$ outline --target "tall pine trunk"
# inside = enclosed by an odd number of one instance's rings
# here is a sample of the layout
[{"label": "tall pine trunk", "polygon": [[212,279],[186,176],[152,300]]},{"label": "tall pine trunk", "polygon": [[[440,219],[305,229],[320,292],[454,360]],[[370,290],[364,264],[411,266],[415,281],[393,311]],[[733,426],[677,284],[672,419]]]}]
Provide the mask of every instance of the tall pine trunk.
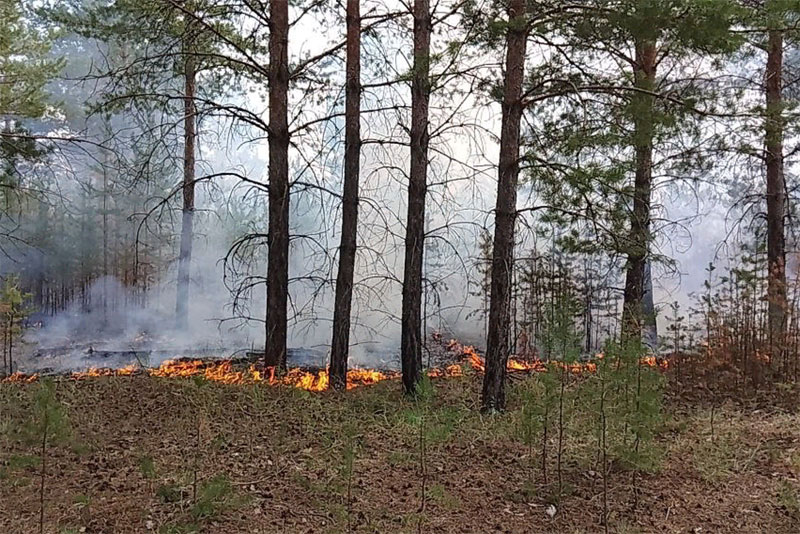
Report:
[{"label": "tall pine trunk", "polygon": [[784,226],[785,204],[783,139],[784,135],[782,87],[783,55],[783,33],[779,30],[770,30],[768,38],[768,52],[765,76],[766,104],[765,138],[766,158],[767,230],[768,288],[768,320],[770,351],[773,360],[777,359],[784,343],[787,305],[786,286]]},{"label": "tall pine trunk", "polygon": [[528,26],[525,17],[526,0],[511,0],[509,8],[509,20],[507,40],[498,177],[498,185],[495,215],[495,231],[493,247],[486,366],[482,394],[482,407],[484,411],[502,410],[505,406],[505,389],[506,369],[510,348],[509,341],[511,282],[514,258],[514,236],[517,211],[516,206],[519,163],[520,127],[523,110],[522,93]]},{"label": "tall pine trunk", "polygon": [[196,59],[193,52],[191,29],[191,22],[187,19],[187,26],[183,34],[184,68],[184,150],[182,193],[183,197],[182,220],[178,269],[176,304],[176,327],[185,330],[188,326],[188,317],[190,274],[193,234],[193,219],[195,207],[195,153],[196,131],[196,106],[195,102],[196,88]]},{"label": "tall pine trunk", "polygon": [[411,89],[410,168],[408,191],[408,206],[405,243],[405,257],[402,302],[401,337],[402,379],[406,393],[414,393],[422,375],[422,318],[421,314],[425,210],[427,182],[429,131],[428,122],[430,91],[429,77],[431,21],[429,0],[417,0],[414,4],[414,55],[412,85]]},{"label": "tall pine trunk", "polygon": [[657,49],[654,42],[637,42],[636,47],[636,55],[634,69],[634,85],[639,91],[633,94],[633,107],[635,170],[633,197],[633,206],[630,219],[630,233],[627,245],[627,259],[623,306],[622,337],[629,340],[640,340],[645,319],[643,305],[644,285],[650,238],[650,219],[653,166],[654,113],[654,97],[652,93],[655,88]]},{"label": "tall pine trunk", "polygon": [[345,131],[345,152],[342,212],[342,229],[334,308],[332,348],[330,367],[330,384],[334,389],[344,390],[346,385],[351,317],[351,309],[356,253],[360,160],[360,94],[361,90],[360,77],[360,11],[359,0],[347,0],[346,24],[347,28],[346,42]]},{"label": "tall pine trunk", "polygon": [[288,259],[289,249],[289,188],[288,165],[289,132],[288,127],[288,93],[289,79],[288,56],[288,0],[275,0],[270,2],[269,74],[269,133],[268,137],[269,153],[268,179],[269,211],[266,324],[265,355],[267,362],[276,362],[280,370],[286,370],[287,346]]}]

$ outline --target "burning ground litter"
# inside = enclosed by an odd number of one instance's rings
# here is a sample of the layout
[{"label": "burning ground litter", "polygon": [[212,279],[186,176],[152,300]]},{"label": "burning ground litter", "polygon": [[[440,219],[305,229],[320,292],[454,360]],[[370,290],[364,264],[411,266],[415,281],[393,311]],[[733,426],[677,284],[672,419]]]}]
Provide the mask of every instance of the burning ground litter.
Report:
[{"label": "burning ground litter", "polygon": [[[139,373],[165,378],[181,378],[201,376],[207,380],[226,384],[265,383],[272,385],[290,386],[309,391],[322,391],[328,388],[329,378],[327,369],[310,370],[301,368],[293,368],[281,376],[274,367],[266,367],[250,364],[243,368],[232,360],[211,361],[196,359],[168,360],[153,368],[146,368],[133,364],[116,369],[108,368],[91,368],[85,371],[71,373],[64,376],[77,380],[106,376],[129,376]],[[454,377],[461,376],[465,367],[481,373],[485,371],[485,360],[473,346],[463,344],[451,339],[444,347],[457,363],[430,369],[427,374],[432,378]],[[350,369],[347,375],[347,389],[374,384],[386,380],[400,379],[400,373],[394,370]],[[524,360],[509,358],[506,369],[510,372],[545,372],[548,363],[540,360]],[[594,372],[597,364],[592,361],[568,363],[552,362],[563,367],[573,373]],[[4,382],[34,382],[39,378],[38,374],[28,374],[17,372],[5,378]],[[658,360],[654,357],[645,357],[640,361],[644,365],[666,369],[668,365],[667,360]],[[594,358],[603,358],[601,353]]]}]

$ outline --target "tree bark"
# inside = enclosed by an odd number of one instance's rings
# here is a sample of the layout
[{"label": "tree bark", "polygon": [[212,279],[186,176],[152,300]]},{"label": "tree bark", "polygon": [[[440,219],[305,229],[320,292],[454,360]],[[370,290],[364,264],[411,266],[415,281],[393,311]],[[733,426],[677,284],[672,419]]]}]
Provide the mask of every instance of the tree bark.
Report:
[{"label": "tree bark", "polygon": [[634,86],[642,91],[633,96],[635,171],[633,198],[633,208],[631,214],[623,305],[622,339],[640,340],[644,321],[643,301],[646,263],[648,256],[650,237],[650,210],[652,186],[654,123],[653,117],[654,97],[651,93],[655,88],[657,48],[654,42],[638,42],[636,46],[636,54],[634,70]]},{"label": "tree bark", "polygon": [[784,131],[782,87],[783,55],[783,33],[779,30],[770,30],[768,38],[768,53],[765,77],[766,101],[765,139],[766,157],[767,232],[768,286],[768,321],[770,348],[770,354],[773,359],[777,358],[783,347],[785,339],[787,296],[786,287],[784,222],[785,210],[784,165],[783,145]]},{"label": "tree bark", "polygon": [[288,93],[289,79],[288,56],[288,37],[289,25],[287,0],[275,0],[270,2],[269,75],[269,133],[268,137],[269,153],[268,179],[269,211],[266,326],[265,353],[267,361],[276,362],[280,370],[286,370],[287,343],[288,262],[289,246],[289,193],[288,160],[289,137],[288,122]]},{"label": "tree bark", "polygon": [[187,25],[183,35],[184,65],[184,149],[182,194],[183,193],[182,222],[178,268],[176,303],[176,325],[178,329],[185,330],[188,326],[188,317],[190,274],[193,234],[193,219],[195,207],[195,153],[196,131],[196,107],[195,103],[196,87],[196,61],[193,51],[191,29],[192,24],[187,19]]},{"label": "tree bark", "polygon": [[351,309],[357,241],[358,204],[361,142],[360,137],[360,9],[359,0],[347,0],[346,35],[345,140],[344,180],[342,208],[342,231],[339,252],[339,262],[334,306],[332,346],[330,368],[330,385],[337,390],[345,390],[346,386],[351,318]]},{"label": "tree bark", "polygon": [[430,63],[430,40],[432,25],[429,0],[417,0],[414,4],[414,57],[411,93],[410,168],[408,191],[408,205],[405,244],[405,257],[402,302],[401,339],[402,378],[405,393],[415,393],[422,376],[422,319],[421,314],[425,209],[427,186],[428,152],[429,137],[428,122],[430,91],[429,69]]},{"label": "tree bark", "polygon": [[509,339],[511,280],[514,258],[514,235],[517,210],[516,206],[519,163],[520,127],[523,109],[522,93],[528,26],[525,16],[526,0],[512,0],[509,6],[509,25],[507,33],[507,41],[498,177],[498,187],[495,214],[495,231],[493,247],[488,332],[487,339],[486,370],[483,383],[482,398],[482,411],[504,410],[505,405],[505,390],[506,368],[510,350]]}]

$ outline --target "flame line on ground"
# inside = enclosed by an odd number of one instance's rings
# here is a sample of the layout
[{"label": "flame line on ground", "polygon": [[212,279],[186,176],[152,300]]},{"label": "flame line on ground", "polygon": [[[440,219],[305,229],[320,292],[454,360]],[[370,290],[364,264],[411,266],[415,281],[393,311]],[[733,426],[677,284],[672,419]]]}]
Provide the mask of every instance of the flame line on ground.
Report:
[{"label": "flame line on ground", "polygon": [[[231,360],[212,362],[200,360],[167,360],[158,367],[142,369],[133,364],[119,369],[93,368],[83,372],[73,372],[67,377],[77,380],[106,376],[130,376],[142,372],[152,377],[175,378],[201,376],[210,381],[229,384],[265,383],[271,385],[283,385],[316,392],[327,390],[329,383],[328,369],[313,372],[294,367],[281,377],[277,374],[274,367],[258,368],[253,364],[244,370],[236,370]],[[451,340],[446,347],[448,351],[457,354],[462,361],[442,368],[434,368],[427,371],[430,378],[458,377],[463,375],[465,366],[481,373],[485,371],[485,361],[474,347]],[[507,369],[513,372],[545,372],[549,365],[558,365],[574,374],[595,373],[597,364],[593,361],[569,363],[553,362],[548,363],[538,359],[529,361],[508,358]],[[401,377],[401,372],[354,368],[347,371],[347,390]],[[39,374],[27,374],[17,372],[1,380],[5,383],[31,383],[39,379]],[[669,366],[665,360],[659,361],[652,355],[639,360],[644,365],[664,370]],[[598,353],[594,358],[602,359],[603,355]]]}]

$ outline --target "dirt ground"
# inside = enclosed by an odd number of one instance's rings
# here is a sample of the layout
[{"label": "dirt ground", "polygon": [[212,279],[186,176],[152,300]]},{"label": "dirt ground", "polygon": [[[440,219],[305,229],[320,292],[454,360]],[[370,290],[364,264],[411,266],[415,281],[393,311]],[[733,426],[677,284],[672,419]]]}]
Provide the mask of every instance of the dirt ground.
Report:
[{"label": "dirt ground", "polygon": [[[423,415],[413,403],[403,398],[397,380],[352,390],[345,395],[315,394],[284,387],[209,384],[190,379],[162,379],[148,376],[110,377],[56,382],[57,397],[68,412],[70,434],[50,447],[46,457],[44,532],[52,534],[325,533],[586,533],[603,532],[603,481],[595,460],[569,448],[579,439],[566,434],[559,499],[556,460],[550,446],[547,484],[541,471],[541,454],[516,438],[517,408],[496,417],[478,413],[479,377],[468,374],[464,377],[435,380],[435,400]],[[637,476],[612,462],[606,482],[609,533],[800,533],[800,416],[787,408],[750,407],[721,400],[710,403],[678,396],[666,400],[667,417],[655,440],[664,451],[659,470]],[[0,384],[0,533],[23,534],[39,532],[42,443],[33,438],[32,403],[38,384],[4,384]]]}]

